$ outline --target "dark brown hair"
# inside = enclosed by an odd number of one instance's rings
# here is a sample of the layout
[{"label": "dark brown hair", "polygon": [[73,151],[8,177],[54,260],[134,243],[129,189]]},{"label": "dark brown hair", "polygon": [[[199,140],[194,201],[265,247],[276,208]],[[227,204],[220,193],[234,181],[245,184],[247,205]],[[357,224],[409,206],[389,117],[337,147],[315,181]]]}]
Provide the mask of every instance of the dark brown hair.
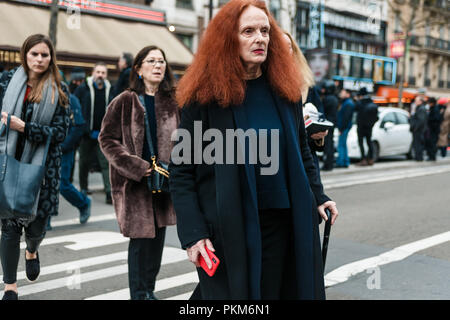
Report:
[{"label": "dark brown hair", "polygon": [[53,88],[58,90],[59,96],[59,104],[66,107],[68,104],[68,98],[62,89],[61,85],[62,79],[59,69],[57,66],[55,49],[50,39],[46,36],[42,34],[35,34],[28,37],[23,44],[20,51],[21,62],[24,69],[29,76],[30,70],[27,63],[27,54],[33,47],[41,43],[46,44],[49,49],[51,58],[48,69],[41,75],[36,86],[31,89],[28,99],[32,102],[37,103],[41,101],[45,83],[51,77]]},{"label": "dark brown hair", "polygon": [[145,58],[151,51],[155,50],[159,50],[162,54],[166,63],[166,67],[164,77],[158,88],[158,92],[162,93],[167,96],[172,96],[174,93],[174,86],[175,80],[171,69],[167,61],[166,56],[163,50],[156,46],[150,45],[152,46],[147,46],[140,50],[134,59],[130,74],[130,89],[138,94],[145,94],[145,85],[143,80],[139,78],[137,70],[141,67],[143,62]]}]

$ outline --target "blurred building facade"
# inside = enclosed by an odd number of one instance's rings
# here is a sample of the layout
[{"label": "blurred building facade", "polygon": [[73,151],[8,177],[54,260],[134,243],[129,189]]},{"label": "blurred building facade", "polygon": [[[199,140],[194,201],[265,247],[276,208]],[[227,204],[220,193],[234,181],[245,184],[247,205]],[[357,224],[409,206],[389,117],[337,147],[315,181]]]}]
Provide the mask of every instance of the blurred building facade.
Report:
[{"label": "blurred building facade", "polygon": [[390,45],[397,41],[404,42],[404,52],[403,56],[398,58],[399,62],[399,73],[403,74],[404,83],[405,89],[413,91],[422,88],[426,90],[426,94],[430,96],[445,96],[450,98],[450,1],[446,0],[423,0],[417,1],[416,7],[412,7],[407,1],[400,1],[390,0],[390,5],[388,19],[389,23],[388,32],[388,40]]}]

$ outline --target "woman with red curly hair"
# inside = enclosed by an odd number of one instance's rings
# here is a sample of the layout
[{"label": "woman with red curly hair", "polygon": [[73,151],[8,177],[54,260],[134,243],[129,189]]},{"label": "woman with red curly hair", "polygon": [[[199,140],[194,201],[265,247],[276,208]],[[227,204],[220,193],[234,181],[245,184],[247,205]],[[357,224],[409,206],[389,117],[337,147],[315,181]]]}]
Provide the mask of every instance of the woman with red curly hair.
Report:
[{"label": "woman with red curly hair", "polygon": [[[200,267],[200,255],[210,269],[213,265],[206,250],[212,251],[221,261],[214,275],[210,277],[199,267],[198,272],[200,282],[194,298],[213,299],[325,299],[323,269],[321,259],[317,209],[322,217],[326,219],[325,208],[330,208],[333,223],[338,213],[336,206],[324,193],[307,144],[301,105],[302,72],[294,62],[282,32],[261,0],[232,0],[223,7],[209,25],[193,62],[178,85],[177,100],[182,109],[181,122],[178,131],[178,141],[173,148],[170,169],[170,189],[177,217],[178,233],[182,247],[186,249],[191,262]],[[246,157],[248,151],[255,151],[259,146],[259,159],[252,152]],[[221,145],[227,137],[226,149]],[[267,160],[268,150],[271,156],[270,164]],[[214,141],[207,146],[205,141]]]}]

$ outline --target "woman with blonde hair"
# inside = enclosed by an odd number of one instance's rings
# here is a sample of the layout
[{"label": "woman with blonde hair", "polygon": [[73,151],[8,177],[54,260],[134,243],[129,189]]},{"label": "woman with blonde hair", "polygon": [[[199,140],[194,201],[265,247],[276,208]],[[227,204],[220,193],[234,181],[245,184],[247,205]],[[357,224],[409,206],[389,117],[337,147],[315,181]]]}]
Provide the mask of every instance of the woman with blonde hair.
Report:
[{"label": "woman with blonde hair", "polygon": [[68,89],[62,82],[56,62],[55,51],[50,39],[46,36],[41,34],[36,34],[27,38],[23,44],[20,52],[21,60],[21,66],[15,70],[11,71],[5,81],[0,84],[0,94],[1,120],[4,125],[11,114],[9,134],[0,136],[0,150],[4,149],[6,142],[8,155],[14,156],[16,160],[27,163],[43,163],[47,138],[51,135],[51,141],[46,162],[46,170],[41,186],[34,219],[17,218],[1,219],[2,228],[0,252],[5,288],[3,300],[17,300],[17,270],[20,253],[20,239],[24,228],[26,245],[25,256],[26,275],[29,281],[36,281],[40,272],[40,262],[37,250],[45,236],[47,223],[50,215],[57,215],[59,202],[59,191],[61,159],[62,155],[60,144],[64,141],[69,124]]},{"label": "woman with blonde hair", "polygon": [[[304,79],[304,84],[300,89],[302,94],[303,108],[308,103],[312,103],[316,108],[317,112],[323,114],[324,110],[320,96],[315,86],[315,82],[313,73],[304,55],[290,34],[285,31],[284,34],[284,38],[288,44],[295,61],[302,71],[302,75]],[[318,132],[308,136],[308,141],[314,160],[316,166],[320,176],[319,161],[316,152],[322,152],[324,148],[325,135],[326,137],[328,133],[328,131]],[[305,113],[305,121],[309,115]]]}]

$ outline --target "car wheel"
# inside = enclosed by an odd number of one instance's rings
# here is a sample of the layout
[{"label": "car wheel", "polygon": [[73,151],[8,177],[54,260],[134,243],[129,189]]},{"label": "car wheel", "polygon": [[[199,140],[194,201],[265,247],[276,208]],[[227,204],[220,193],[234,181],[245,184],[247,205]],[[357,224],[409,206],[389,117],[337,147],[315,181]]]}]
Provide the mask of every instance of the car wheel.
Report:
[{"label": "car wheel", "polygon": [[372,141],[373,151],[373,155],[374,159],[373,157],[374,162],[377,162],[379,160],[380,150],[378,142],[374,141]]}]

